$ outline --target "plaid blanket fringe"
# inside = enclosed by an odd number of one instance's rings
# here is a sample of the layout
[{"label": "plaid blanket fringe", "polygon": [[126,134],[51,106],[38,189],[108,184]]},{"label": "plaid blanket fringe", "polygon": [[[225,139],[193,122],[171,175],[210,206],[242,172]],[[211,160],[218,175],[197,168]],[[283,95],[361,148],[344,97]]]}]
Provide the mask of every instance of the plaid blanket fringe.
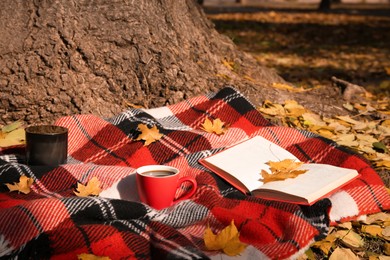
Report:
[{"label": "plaid blanket fringe", "polygon": [[[55,123],[69,128],[69,150],[68,163],[58,167],[28,166],[22,163],[23,157],[17,154],[10,154],[4,149],[0,162],[0,257],[27,259],[77,259],[77,255],[87,253],[118,259],[207,259],[216,254],[205,250],[202,234],[208,225],[215,233],[227,226],[233,219],[240,232],[241,241],[249,245],[244,255],[260,259],[284,259],[297,257],[314,241],[326,237],[330,224],[358,218],[363,215],[390,209],[390,198],[380,178],[365,160],[356,154],[335,144],[329,140],[305,131],[273,125],[263,117],[243,95],[233,88],[226,87],[217,92],[193,98],[170,106],[152,109],[130,109],[110,119],[105,119],[90,115],[75,115],[61,118]],[[325,163],[359,170],[360,177],[328,198],[324,199],[309,207],[245,196],[199,164],[199,160],[244,139],[256,135],[260,135],[292,152],[301,160],[307,162]],[[195,177],[199,188],[190,200],[182,201],[169,208],[158,211],[139,202],[135,186],[134,173],[136,168],[150,164],[165,164],[180,168],[181,174]],[[73,192],[78,182],[85,183],[94,176],[101,180],[103,191],[99,197],[76,197]],[[146,146],[140,141],[134,141],[139,123],[156,126],[164,136],[158,141]],[[22,174],[34,179],[31,193],[26,195],[8,191],[4,184],[16,182]],[[229,125],[228,131],[220,136],[204,132],[200,127],[206,118],[220,119]]]}]

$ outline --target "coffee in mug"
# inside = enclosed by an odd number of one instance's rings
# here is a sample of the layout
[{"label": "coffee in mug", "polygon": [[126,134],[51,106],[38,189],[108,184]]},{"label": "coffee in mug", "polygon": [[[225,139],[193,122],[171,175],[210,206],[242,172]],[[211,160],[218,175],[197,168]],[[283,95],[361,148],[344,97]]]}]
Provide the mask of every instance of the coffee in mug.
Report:
[{"label": "coffee in mug", "polygon": [[161,171],[153,171],[145,172],[141,175],[148,176],[150,176],[161,177],[173,175],[175,174],[175,172],[169,171],[165,171],[159,170]]},{"label": "coffee in mug", "polygon": [[[156,209],[162,209],[170,206],[179,201],[190,198],[195,193],[197,186],[196,180],[192,177],[188,176],[180,176],[179,170],[174,167],[163,165],[149,165],[138,168],[136,174],[136,178],[138,193],[141,201]],[[191,182],[191,189],[187,191],[184,195],[178,198],[175,198],[176,192],[184,182]]]}]

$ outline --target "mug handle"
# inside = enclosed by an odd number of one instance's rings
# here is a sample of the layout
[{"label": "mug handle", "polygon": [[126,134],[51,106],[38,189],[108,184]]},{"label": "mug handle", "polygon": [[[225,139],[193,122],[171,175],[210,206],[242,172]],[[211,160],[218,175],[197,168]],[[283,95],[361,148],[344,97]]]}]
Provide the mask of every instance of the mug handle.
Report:
[{"label": "mug handle", "polygon": [[185,194],[178,198],[173,201],[176,202],[190,198],[195,192],[197,188],[197,183],[195,179],[192,177],[187,176],[179,178],[178,183],[177,189],[178,188],[183,184],[181,183],[187,182],[185,181],[191,182],[192,186],[191,190],[190,190]]}]

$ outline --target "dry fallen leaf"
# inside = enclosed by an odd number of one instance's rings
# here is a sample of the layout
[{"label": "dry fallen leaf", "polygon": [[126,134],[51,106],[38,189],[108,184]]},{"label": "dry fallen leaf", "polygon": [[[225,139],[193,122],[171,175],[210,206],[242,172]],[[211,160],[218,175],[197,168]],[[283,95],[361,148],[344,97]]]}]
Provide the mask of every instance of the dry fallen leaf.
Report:
[{"label": "dry fallen leaf", "polygon": [[201,128],[205,131],[209,133],[214,133],[218,135],[222,135],[223,134],[227,131],[227,127],[225,124],[225,122],[222,122],[219,118],[215,119],[212,121],[207,118],[206,118]]},{"label": "dry fallen leaf", "polygon": [[152,143],[160,139],[163,135],[164,134],[159,133],[159,130],[155,124],[152,128],[150,128],[144,124],[140,124],[139,123],[138,128],[141,132],[141,134],[134,140],[143,140],[145,141],[144,146],[147,146]]},{"label": "dry fallen leaf", "polygon": [[86,197],[92,195],[97,196],[100,194],[101,190],[100,185],[100,181],[96,178],[98,177],[94,177],[90,179],[86,185],[84,185],[80,183],[77,184],[77,188],[74,192],[77,196],[82,197]]},{"label": "dry fallen leaf", "polygon": [[110,258],[106,256],[98,256],[91,254],[82,253],[82,254],[77,255],[78,259],[79,260],[110,260]]},{"label": "dry fallen leaf", "polygon": [[364,243],[364,241],[362,237],[357,233],[352,230],[338,230],[335,234],[336,237],[340,239],[343,244],[353,249],[359,248],[363,247]]},{"label": "dry fallen leaf", "polygon": [[292,159],[284,159],[284,160],[276,162],[270,161],[267,163],[270,167],[271,174],[264,170],[261,171],[262,179],[263,183],[274,181],[284,180],[288,178],[294,178],[301,174],[305,173],[308,170],[300,170],[296,169],[298,168],[304,163],[302,162],[296,161]]},{"label": "dry fallen leaf", "polygon": [[286,112],[283,106],[279,104],[275,104],[268,100],[265,100],[262,107],[258,108],[259,111],[268,115],[273,116],[285,116],[286,114]]},{"label": "dry fallen leaf", "polygon": [[374,237],[381,235],[383,228],[380,226],[378,225],[372,224],[370,225],[364,225],[361,227],[361,231],[365,233],[367,233]]},{"label": "dry fallen leaf", "polygon": [[274,82],[273,84],[272,82],[272,87],[279,89],[286,90],[292,92],[301,92],[308,91],[306,90],[301,87],[295,87],[287,84]]},{"label": "dry fallen leaf", "polygon": [[390,243],[385,243],[384,246],[384,252],[386,255],[390,255]]},{"label": "dry fallen leaf", "polygon": [[366,224],[371,224],[377,222],[381,222],[390,221],[390,213],[380,212],[373,214],[367,216],[367,218],[362,222]]},{"label": "dry fallen leaf", "polygon": [[208,227],[205,231],[204,236],[204,240],[206,248],[213,251],[222,250],[226,254],[230,256],[235,256],[241,253],[246,247],[246,245],[239,241],[239,233],[234,223],[234,220],[232,220],[230,225],[223,229],[219,234],[215,235],[212,230]]},{"label": "dry fallen leaf", "polygon": [[[344,106],[347,110],[360,113],[355,116],[334,116],[330,119],[313,113],[308,110],[299,116],[302,111],[300,107],[293,103],[277,104],[266,100],[258,110],[268,119],[288,127],[292,127],[309,131],[329,138],[341,145],[347,146],[352,150],[364,156],[373,164],[375,169],[383,171],[390,171],[390,147],[387,140],[390,135],[390,113],[389,99],[379,100],[369,104],[363,103],[350,103]],[[331,253],[333,259],[347,259],[368,258],[365,249],[375,245],[380,241],[390,241],[390,226],[389,213],[382,212],[375,215],[368,216],[367,220],[358,225],[356,222],[336,226],[336,230],[344,230],[337,234],[336,242],[332,237],[316,242],[311,246],[315,248],[315,258],[307,258],[310,259],[320,259],[324,258],[329,259]],[[369,259],[376,260],[383,259],[388,256],[376,254],[374,255],[369,255]],[[370,115],[380,118],[379,120],[372,120]],[[390,191],[389,187],[385,187],[389,195]],[[353,251],[344,249],[351,247]],[[362,237],[364,241],[364,245],[362,247]],[[388,245],[388,252],[390,252],[390,246]],[[331,235],[336,237],[336,232]],[[377,224],[373,226],[368,224]]]},{"label": "dry fallen leaf", "polygon": [[389,242],[390,240],[390,226],[386,226],[385,229],[384,227],[380,235],[380,236],[386,238]]},{"label": "dry fallen leaf", "polygon": [[336,248],[333,252],[329,258],[329,260],[359,260],[359,257],[353,253],[351,249],[343,248]]},{"label": "dry fallen leaf", "polygon": [[235,66],[234,62],[225,60],[222,60],[222,64],[227,68],[232,71],[234,70]]},{"label": "dry fallen leaf", "polygon": [[335,242],[337,238],[335,234],[334,233],[330,233],[325,239],[318,241],[312,244],[313,247],[318,248],[326,255],[328,255],[332,248],[333,248],[336,246]]},{"label": "dry fallen leaf", "polygon": [[390,67],[386,67],[384,68],[385,70],[387,75],[390,75]]},{"label": "dry fallen leaf", "polygon": [[0,130],[0,147],[7,147],[24,144],[25,142],[25,131],[23,127],[23,123],[19,121],[18,121],[5,126],[3,126]]},{"label": "dry fallen leaf", "polygon": [[28,194],[31,190],[30,188],[34,181],[33,180],[33,179],[28,177],[24,175],[23,175],[19,178],[19,182],[17,184],[16,182],[13,184],[6,184],[11,193],[13,191],[18,191],[24,193],[24,194]]}]

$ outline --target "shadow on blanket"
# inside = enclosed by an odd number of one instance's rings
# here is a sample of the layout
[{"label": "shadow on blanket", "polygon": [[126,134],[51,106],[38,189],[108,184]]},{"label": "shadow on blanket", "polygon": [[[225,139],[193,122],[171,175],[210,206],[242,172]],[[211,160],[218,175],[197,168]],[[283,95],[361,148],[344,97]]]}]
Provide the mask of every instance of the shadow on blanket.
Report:
[{"label": "shadow on blanket", "polygon": [[[55,168],[45,167],[29,167],[22,163],[23,158],[12,150],[2,152],[0,168],[0,256],[43,259],[52,257],[67,259],[77,259],[78,254],[89,253],[114,259],[147,259],[151,257],[185,259],[205,259],[212,256],[212,252],[205,252],[203,240],[204,229],[209,225],[216,233],[234,220],[240,231],[240,239],[249,245],[244,255],[253,259],[281,259],[299,256],[313,241],[326,237],[330,223],[358,218],[366,214],[382,211],[390,208],[390,198],[380,178],[364,159],[326,139],[305,131],[271,125],[248,100],[233,88],[227,87],[215,93],[196,97],[171,106],[147,110],[139,109],[130,109],[110,119],[105,119],[90,115],[78,115],[61,118],[55,123],[69,128],[69,150],[68,163]],[[360,174],[359,178],[328,198],[320,201],[310,207],[266,200],[245,196],[199,164],[198,160],[221,150],[245,138],[260,135],[292,152],[302,161],[322,163],[357,169]],[[133,173],[137,167],[148,164],[166,164],[179,168],[182,174],[196,177],[199,189],[192,198],[159,212],[139,202]],[[104,191],[97,197],[77,198],[73,192],[78,182],[84,183],[95,176],[100,180]],[[164,137],[146,147],[141,141],[133,141],[139,123],[157,126]],[[200,128],[206,117],[220,119],[230,125],[229,130],[220,136],[204,132]],[[8,191],[4,184],[17,182],[22,173],[34,179],[31,193],[26,195]]]}]

